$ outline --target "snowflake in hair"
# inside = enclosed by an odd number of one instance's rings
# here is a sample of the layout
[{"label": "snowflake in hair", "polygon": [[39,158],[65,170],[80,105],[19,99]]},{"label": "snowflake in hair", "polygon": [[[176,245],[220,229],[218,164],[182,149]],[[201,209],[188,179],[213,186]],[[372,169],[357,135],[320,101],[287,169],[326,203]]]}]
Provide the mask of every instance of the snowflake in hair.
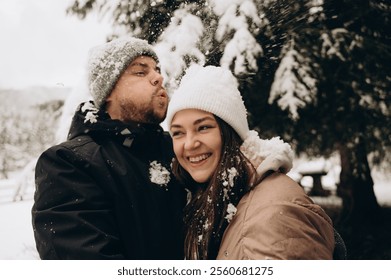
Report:
[{"label": "snowflake in hair", "polygon": [[226,214],[225,218],[228,222],[232,222],[231,221],[235,215],[237,211],[237,208],[231,203],[229,203],[227,209],[227,216]]}]

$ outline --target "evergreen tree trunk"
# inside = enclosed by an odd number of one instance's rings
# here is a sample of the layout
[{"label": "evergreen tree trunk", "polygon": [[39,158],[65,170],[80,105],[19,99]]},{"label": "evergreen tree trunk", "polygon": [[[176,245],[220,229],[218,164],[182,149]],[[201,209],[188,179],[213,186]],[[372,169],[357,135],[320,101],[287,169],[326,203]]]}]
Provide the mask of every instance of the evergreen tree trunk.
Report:
[{"label": "evergreen tree trunk", "polygon": [[340,185],[338,187],[338,195],[343,199],[343,208],[341,214],[341,218],[339,222],[351,228],[352,230],[377,224],[380,220],[380,208],[377,202],[373,187],[373,183],[367,158],[367,155],[365,145],[363,138],[359,137],[350,143],[339,143],[338,147],[340,155],[341,163]]}]

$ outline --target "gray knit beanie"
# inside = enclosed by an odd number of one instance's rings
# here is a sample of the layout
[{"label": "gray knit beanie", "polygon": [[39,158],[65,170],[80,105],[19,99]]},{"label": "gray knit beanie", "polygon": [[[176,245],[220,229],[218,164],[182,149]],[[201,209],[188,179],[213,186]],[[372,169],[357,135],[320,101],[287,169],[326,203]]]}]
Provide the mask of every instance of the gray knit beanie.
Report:
[{"label": "gray knit beanie", "polygon": [[95,105],[98,109],[104,104],[106,99],[111,93],[119,78],[133,60],[142,55],[149,56],[156,60],[158,63],[158,58],[152,47],[147,41],[132,37],[122,37],[99,46],[92,48],[89,53],[89,57],[87,65],[88,77],[88,85],[89,91],[94,100]]}]

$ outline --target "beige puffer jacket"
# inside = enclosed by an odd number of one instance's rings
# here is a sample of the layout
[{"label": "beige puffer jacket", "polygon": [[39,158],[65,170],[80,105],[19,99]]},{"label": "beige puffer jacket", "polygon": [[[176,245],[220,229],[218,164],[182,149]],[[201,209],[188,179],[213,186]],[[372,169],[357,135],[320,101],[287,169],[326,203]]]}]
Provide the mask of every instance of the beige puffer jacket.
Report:
[{"label": "beige puffer jacket", "polygon": [[302,187],[285,174],[292,168],[293,151],[290,146],[277,137],[267,140],[260,139],[257,132],[250,131],[241,147],[242,151],[255,167],[257,176],[262,181],[242,198],[237,206],[237,211],[226,230],[223,236],[217,259],[231,259],[235,260],[250,259],[332,259],[335,245],[334,230],[331,219],[320,206],[315,204],[305,193]]},{"label": "beige puffer jacket", "polygon": [[294,181],[286,175],[275,171],[242,198],[237,206],[237,212],[224,233],[217,259],[231,260],[252,259],[332,259],[334,247],[334,235],[332,221],[322,208],[314,203],[305,193],[303,189]]}]

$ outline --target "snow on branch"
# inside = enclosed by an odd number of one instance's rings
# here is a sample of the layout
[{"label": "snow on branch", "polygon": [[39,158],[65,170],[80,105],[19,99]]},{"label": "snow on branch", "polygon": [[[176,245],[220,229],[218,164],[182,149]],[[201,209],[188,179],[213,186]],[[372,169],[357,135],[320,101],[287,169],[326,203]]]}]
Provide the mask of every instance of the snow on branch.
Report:
[{"label": "snow on branch", "polygon": [[256,71],[257,69],[257,64],[256,60],[257,56],[262,54],[262,49],[251,34],[247,29],[242,28],[242,29],[237,30],[234,36],[227,44],[225,48],[224,54],[221,59],[220,63],[222,67],[229,68],[233,61],[234,63],[234,73],[237,75],[248,72],[249,70]]},{"label": "snow on branch", "polygon": [[323,5],[324,5],[324,0],[313,0],[308,3],[309,7],[309,11],[308,9],[309,15],[308,22],[313,22],[317,19],[321,20],[325,20],[326,16],[325,17]]},{"label": "snow on branch", "polygon": [[228,37],[230,38],[224,48],[223,55],[220,62],[221,66],[229,68],[233,64],[234,72],[237,75],[258,70],[256,59],[263,54],[263,50],[254,37],[259,31],[264,24],[263,17],[258,14],[258,11],[256,6],[252,0],[211,0],[211,4],[214,12],[219,18],[218,26],[216,32],[216,41],[223,42]]},{"label": "snow on branch", "polygon": [[177,87],[179,80],[185,69],[189,67],[191,63],[195,63],[203,65],[205,62],[205,55],[199,50],[198,45],[204,32],[204,27],[200,18],[191,14],[185,9],[180,9],[175,11],[173,16],[169,25],[162,34],[155,46],[155,50],[158,55],[162,65],[162,72],[167,82],[167,87],[172,89]]},{"label": "snow on branch", "polygon": [[292,41],[290,49],[286,53],[281,62],[276,72],[273,84],[272,85],[269,99],[269,103],[271,104],[276,101],[279,107],[283,110],[288,110],[293,120],[299,119],[298,109],[305,107],[305,105],[315,101],[317,92],[316,81],[310,74],[310,69],[305,63],[300,54],[294,49]]},{"label": "snow on branch", "polygon": [[349,53],[356,47],[361,47],[362,43],[361,37],[357,36],[354,38],[350,38],[350,33],[346,29],[342,28],[336,28],[329,32],[325,32],[321,35],[322,45],[321,53],[323,57],[333,58],[335,57],[342,61],[346,61]]}]

